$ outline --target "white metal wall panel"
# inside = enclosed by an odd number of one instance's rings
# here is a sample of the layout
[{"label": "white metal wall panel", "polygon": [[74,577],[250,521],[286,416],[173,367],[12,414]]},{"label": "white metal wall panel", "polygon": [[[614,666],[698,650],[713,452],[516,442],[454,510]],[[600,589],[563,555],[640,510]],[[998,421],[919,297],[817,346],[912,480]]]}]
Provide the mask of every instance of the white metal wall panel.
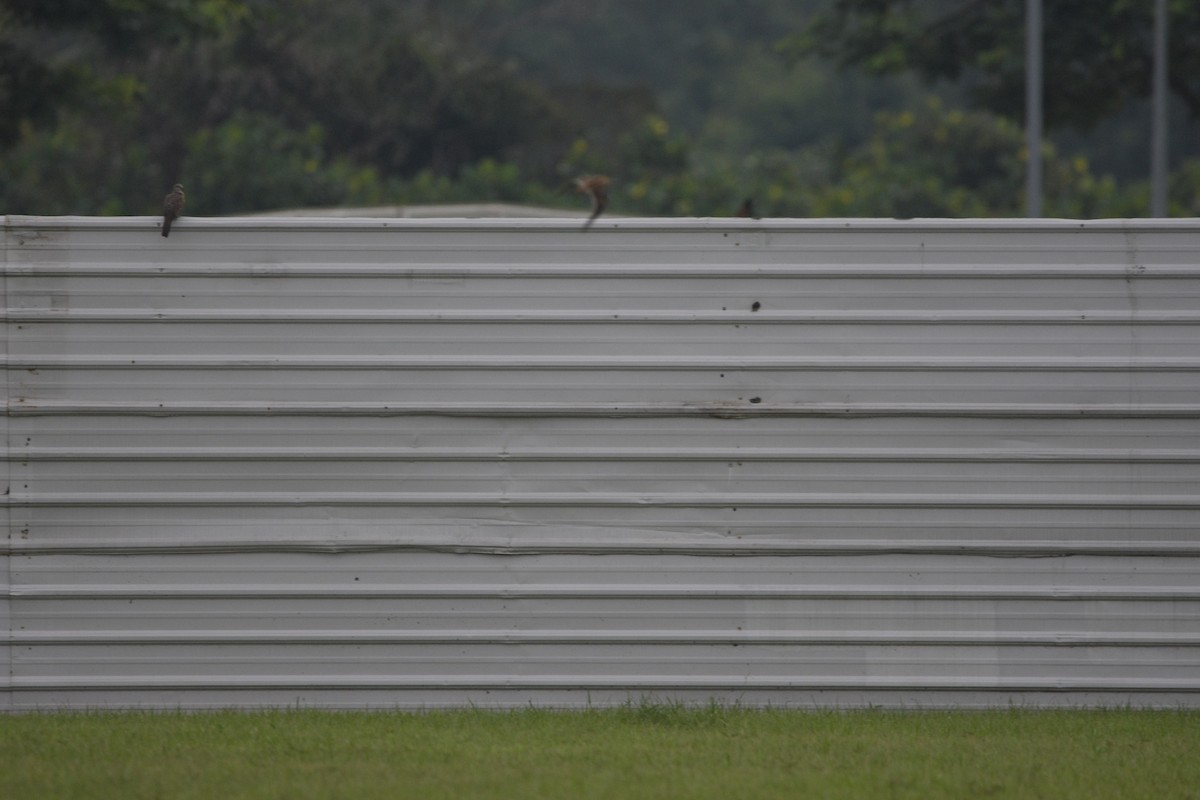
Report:
[{"label": "white metal wall panel", "polygon": [[183,219],[164,240],[150,219],[7,218],[4,231],[6,477],[0,702],[5,708],[311,705],[337,707],[615,703],[645,698],[793,705],[1200,705],[1200,222],[610,220],[583,234],[574,220]]}]

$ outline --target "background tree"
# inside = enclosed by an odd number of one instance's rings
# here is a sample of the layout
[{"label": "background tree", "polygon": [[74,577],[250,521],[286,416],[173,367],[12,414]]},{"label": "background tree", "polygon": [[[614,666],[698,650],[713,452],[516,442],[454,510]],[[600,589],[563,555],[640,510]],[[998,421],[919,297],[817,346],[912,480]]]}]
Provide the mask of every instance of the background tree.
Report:
[{"label": "background tree", "polygon": [[[1025,177],[1024,133],[1014,122],[989,112],[948,109],[935,97],[914,111],[879,114],[870,140],[844,157],[839,172],[813,194],[812,211],[822,216],[967,217],[1019,216]],[[1044,147],[1046,214],[1065,217],[1127,216],[1137,210],[1137,202],[1122,199],[1112,178],[1095,178],[1083,157],[1063,158],[1049,144]]]},{"label": "background tree", "polygon": [[[1016,120],[1024,117],[1024,66],[1025,0],[835,0],[829,8],[814,16],[801,33],[785,41],[783,49],[794,57],[815,55],[875,73],[914,72],[930,83],[939,80],[963,81],[979,106]],[[1151,92],[1153,3],[1136,0],[1045,0],[1043,11],[1046,124],[1089,127],[1122,108],[1129,99],[1148,97]],[[1170,87],[1192,117],[1200,117],[1200,5],[1192,0],[1169,0]]]},{"label": "background tree", "polygon": [[245,0],[23,0],[0,0],[0,145],[13,143],[22,128],[51,121],[56,112],[76,105],[91,106],[126,102],[137,87],[132,75],[133,67],[163,43],[176,44],[217,34],[247,17],[252,9]]},{"label": "background tree", "polygon": [[[164,192],[177,180],[187,185],[189,214],[226,214],[285,207],[504,201],[579,208],[578,198],[555,194],[567,177],[588,171],[612,175],[612,213],[728,216],[749,195],[762,215],[1017,215],[1024,167],[1019,140],[1022,0],[761,0],[749,14],[741,0],[458,0],[453,4],[423,0],[0,0],[0,213],[154,214]],[[1146,90],[1149,4],[1132,0],[1047,0],[1050,68],[1073,69],[1051,87],[1058,127],[1052,129],[1047,176],[1050,213],[1081,216],[1139,213],[1145,207],[1146,119],[1138,99]],[[1172,0],[1173,77],[1183,82],[1173,95],[1171,209],[1195,214],[1200,170],[1200,117],[1188,119],[1200,10]],[[778,48],[779,31],[803,31]]]}]

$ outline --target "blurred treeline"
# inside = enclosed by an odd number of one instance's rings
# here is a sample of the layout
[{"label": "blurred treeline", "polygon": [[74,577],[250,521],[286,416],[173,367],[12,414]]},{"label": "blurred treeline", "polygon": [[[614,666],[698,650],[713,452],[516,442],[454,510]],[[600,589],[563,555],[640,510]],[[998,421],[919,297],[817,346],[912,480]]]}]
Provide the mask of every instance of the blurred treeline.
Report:
[{"label": "blurred treeline", "polygon": [[[1024,198],[1022,0],[215,0],[0,0],[0,212],[44,214],[154,214],[172,183],[186,184],[189,214],[220,214],[293,207],[500,201],[582,207],[583,199],[558,193],[567,177],[590,171],[614,177],[612,208],[625,214],[729,216],[747,196],[763,216],[1018,216]],[[1047,118],[1045,212],[1052,217],[1144,216],[1148,197],[1151,7],[1149,0],[1046,0]],[[1200,206],[1200,2],[1172,0],[1171,214],[1195,216]]]}]

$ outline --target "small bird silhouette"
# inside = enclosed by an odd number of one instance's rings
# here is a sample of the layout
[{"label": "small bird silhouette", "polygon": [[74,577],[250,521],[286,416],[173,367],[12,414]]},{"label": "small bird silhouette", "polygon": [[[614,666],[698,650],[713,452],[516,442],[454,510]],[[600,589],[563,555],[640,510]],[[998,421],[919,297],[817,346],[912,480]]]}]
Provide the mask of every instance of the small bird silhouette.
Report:
[{"label": "small bird silhouette", "polygon": [[735,216],[739,217],[748,218],[759,219],[759,216],[755,212],[752,198],[746,198],[736,212]]},{"label": "small bird silhouette", "polygon": [[164,198],[163,207],[163,216],[162,237],[168,237],[173,221],[179,217],[185,204],[185,195],[182,185],[177,183],[169,194]]},{"label": "small bird silhouette", "polygon": [[608,189],[611,182],[609,177],[601,175],[586,175],[575,178],[565,189],[573,189],[579,193],[588,195],[592,202],[592,214],[582,227],[585,232],[601,213],[607,208],[608,200]]}]

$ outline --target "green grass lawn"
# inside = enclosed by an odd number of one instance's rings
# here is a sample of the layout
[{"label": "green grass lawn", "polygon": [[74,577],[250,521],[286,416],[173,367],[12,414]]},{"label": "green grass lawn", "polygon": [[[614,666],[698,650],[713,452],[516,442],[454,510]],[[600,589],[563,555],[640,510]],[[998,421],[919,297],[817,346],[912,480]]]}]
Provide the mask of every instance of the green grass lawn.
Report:
[{"label": "green grass lawn", "polygon": [[192,713],[62,713],[0,715],[0,767],[6,800],[33,798],[536,798],[1200,798],[1200,712],[1095,711],[897,712],[809,712],[645,705],[611,710],[559,712],[532,709],[512,712],[349,713],[306,711]]}]

